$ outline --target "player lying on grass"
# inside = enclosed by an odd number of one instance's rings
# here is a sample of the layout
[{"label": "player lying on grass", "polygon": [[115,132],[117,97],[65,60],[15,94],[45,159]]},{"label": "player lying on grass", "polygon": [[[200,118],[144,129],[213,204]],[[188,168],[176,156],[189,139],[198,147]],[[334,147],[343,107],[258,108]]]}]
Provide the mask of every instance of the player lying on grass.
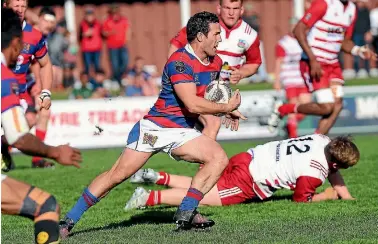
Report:
[{"label": "player lying on grass", "polygon": [[211,227],[215,222],[206,219],[198,213],[197,208],[200,201],[209,190],[213,188],[228,163],[227,155],[222,148],[215,140],[203,135],[194,128],[200,114],[207,114],[230,113],[239,107],[241,100],[239,92],[235,91],[228,104],[217,104],[203,98],[206,88],[212,80],[218,78],[221,67],[221,60],[216,54],[217,45],[221,41],[219,21],[217,16],[208,12],[202,12],[196,14],[189,19],[187,26],[187,36],[189,44],[173,53],[165,65],[162,80],[162,90],[155,104],[146,116],[135,124],[129,134],[126,147],[111,169],[97,176],[83,193],[75,205],[67,214],[60,224],[62,237],[67,237],[74,226],[80,219],[84,212],[102,199],[111,190],[134,174],[155,154],[159,152],[167,152],[173,159],[204,163],[204,167],[196,174],[181,200],[182,201],[174,216],[178,229],[190,229],[194,227]]},{"label": "player lying on grass", "polygon": [[[66,145],[55,147],[45,145],[41,140],[29,133],[29,128],[17,94],[18,90],[18,82],[15,76],[6,64],[15,64],[18,56],[23,47],[22,40],[22,28],[17,15],[10,9],[2,8],[1,13],[2,18],[1,25],[1,47],[2,51],[1,60],[1,122],[4,135],[1,139],[3,144],[7,146],[11,145],[27,155],[47,157],[55,160],[63,165],[72,165],[79,167],[78,163],[81,161],[81,156],[79,151]],[[59,239],[59,230],[58,226],[59,212],[59,206],[54,196],[35,187],[8,177],[2,174],[1,177],[1,210],[3,214],[18,215],[32,219],[35,223],[35,239],[36,243],[58,243]]]},{"label": "player lying on grass", "polygon": [[[265,200],[272,196],[277,189],[290,189],[294,191],[293,200],[297,202],[312,202],[335,199],[339,196],[343,199],[353,199],[346,186],[338,169],[344,169],[354,166],[358,162],[360,155],[357,146],[347,137],[338,137],[331,140],[325,136],[315,134],[287,140],[270,142],[250,149],[246,152],[240,153],[230,158],[229,163],[216,184],[202,200],[200,205],[220,206],[238,204],[256,199]],[[138,187],[126,205],[125,210],[162,204],[177,205],[185,194],[191,182],[191,177],[174,175],[163,172],[155,172],[151,168],[139,171],[130,178],[131,183],[153,183],[171,187],[171,189],[146,191],[143,187]],[[316,195],[316,188],[321,186],[327,177],[333,188]]]}]

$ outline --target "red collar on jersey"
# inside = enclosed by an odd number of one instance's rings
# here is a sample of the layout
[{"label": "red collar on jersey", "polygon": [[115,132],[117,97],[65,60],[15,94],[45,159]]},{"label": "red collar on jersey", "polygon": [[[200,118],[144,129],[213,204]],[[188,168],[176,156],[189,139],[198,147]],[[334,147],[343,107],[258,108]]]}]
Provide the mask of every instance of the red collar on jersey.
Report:
[{"label": "red collar on jersey", "polygon": [[220,17],[219,18],[220,21],[219,22],[221,26],[225,29],[226,33],[226,38],[228,38],[232,30],[234,30],[238,28],[242,24],[242,20],[241,17],[238,21],[233,27],[229,28],[224,24]]}]

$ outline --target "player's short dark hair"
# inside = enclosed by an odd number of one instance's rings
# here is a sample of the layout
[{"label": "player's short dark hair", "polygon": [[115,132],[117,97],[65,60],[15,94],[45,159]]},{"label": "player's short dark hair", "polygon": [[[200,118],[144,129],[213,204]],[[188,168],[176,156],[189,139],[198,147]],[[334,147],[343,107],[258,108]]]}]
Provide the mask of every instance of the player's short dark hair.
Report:
[{"label": "player's short dark hair", "polygon": [[40,11],[39,16],[42,16],[46,14],[53,15],[55,18],[56,16],[56,15],[52,7],[47,6],[43,6],[45,7],[42,7]]},{"label": "player's short dark hair", "polygon": [[[231,0],[231,2],[241,2],[241,4],[243,4],[243,0]],[[221,6],[223,4],[223,0],[220,0],[219,3]]]},{"label": "player's short dark hair", "polygon": [[353,166],[358,162],[360,158],[360,154],[359,150],[355,144],[353,143],[352,138],[351,136],[339,136],[335,138],[331,140],[331,141],[327,146],[327,148],[332,158],[331,161],[335,163],[341,168],[347,168]]},{"label": "player's short dark hair", "polygon": [[11,9],[6,8],[2,8],[1,11],[1,49],[3,50],[9,47],[10,44],[13,39],[18,37],[21,38],[22,36],[22,28],[20,20],[17,14]]},{"label": "player's short dark hair", "polygon": [[187,39],[190,44],[195,38],[196,38],[198,33],[202,33],[206,36],[208,35],[210,28],[210,24],[213,23],[219,23],[219,19],[218,19],[217,15],[214,14],[209,12],[203,11],[204,12],[197,13],[190,18],[187,24]]}]

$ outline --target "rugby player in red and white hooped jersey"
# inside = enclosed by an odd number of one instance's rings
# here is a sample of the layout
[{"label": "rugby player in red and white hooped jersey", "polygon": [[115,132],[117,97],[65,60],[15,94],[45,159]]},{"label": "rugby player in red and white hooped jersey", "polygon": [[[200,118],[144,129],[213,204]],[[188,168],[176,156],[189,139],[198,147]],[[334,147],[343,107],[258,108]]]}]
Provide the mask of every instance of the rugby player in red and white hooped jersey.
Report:
[{"label": "rugby player in red and white hooped jersey", "polygon": [[[216,184],[202,200],[199,204],[210,206],[218,206],[233,205],[248,202],[252,200],[262,200],[269,199],[278,189],[288,189],[293,191],[293,202],[312,202],[341,199],[350,200],[354,199],[350,193],[338,169],[346,169],[357,164],[360,157],[359,150],[350,138],[341,136],[331,139],[326,136],[318,134],[314,134],[297,138],[280,141],[273,141],[250,149],[246,152],[239,153],[230,158],[229,163]],[[171,189],[148,191],[139,186],[127,203],[124,209],[126,211],[136,208],[163,204],[178,205],[185,194],[186,189],[190,186],[191,177],[170,174],[166,172],[158,172],[151,169],[141,169],[129,179],[131,183],[142,183],[147,184],[151,183],[170,187]],[[316,193],[316,189],[324,183],[327,179],[333,186],[320,193]]]},{"label": "rugby player in red and white hooped jersey", "polygon": [[[280,91],[283,85],[288,103],[294,104],[301,103],[307,103],[311,101],[311,95],[308,91],[300,72],[300,62],[302,53],[302,49],[292,33],[292,31],[281,38],[276,45],[275,81],[273,85],[275,90]],[[298,136],[297,131],[297,124],[306,117],[302,114],[293,114],[288,114],[288,120],[286,126],[287,133],[289,138],[294,138]],[[298,21],[293,17],[290,22],[293,29]]]},{"label": "rugby player in red and white hooped jersey", "polygon": [[[243,4],[243,0],[220,0],[216,10],[220,20],[222,42],[220,42],[217,49],[217,53],[221,58],[224,64],[221,71],[220,78],[224,80],[229,80],[232,84],[236,84],[242,79],[254,75],[257,71],[261,63],[260,44],[259,38],[257,32],[245,22],[241,18],[244,11]],[[204,127],[202,133],[215,139],[220,128],[221,123],[220,118],[210,115],[203,116],[200,116],[200,120]],[[187,43],[186,29],[185,27],[169,42],[171,43],[168,54],[168,57],[178,49],[183,48]],[[233,129],[238,128],[239,121],[228,116],[228,121],[223,121],[227,124],[231,124]]]},{"label": "rugby player in red and white hooped jersey", "polygon": [[366,47],[356,46],[351,39],[356,19],[356,8],[355,4],[347,0],[314,0],[302,19],[297,25],[294,31],[296,37],[304,52],[302,58],[300,67],[303,78],[310,91],[314,94],[317,101],[305,104],[276,104],[276,108],[268,122],[271,129],[277,127],[281,118],[291,113],[301,113],[322,116],[317,129],[316,133],[327,134],[341,111],[343,106],[343,82],[342,71],[338,59],[338,55],[341,50],[356,56],[357,55],[364,59],[377,59],[377,55]]}]

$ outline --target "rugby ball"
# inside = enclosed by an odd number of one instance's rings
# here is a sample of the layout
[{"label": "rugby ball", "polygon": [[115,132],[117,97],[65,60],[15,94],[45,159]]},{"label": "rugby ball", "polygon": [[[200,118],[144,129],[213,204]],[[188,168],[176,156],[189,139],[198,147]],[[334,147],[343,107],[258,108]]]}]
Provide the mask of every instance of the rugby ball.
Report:
[{"label": "rugby ball", "polygon": [[220,80],[213,80],[206,88],[204,98],[210,101],[217,103],[227,104],[232,95],[232,90],[228,83],[224,81]]}]

